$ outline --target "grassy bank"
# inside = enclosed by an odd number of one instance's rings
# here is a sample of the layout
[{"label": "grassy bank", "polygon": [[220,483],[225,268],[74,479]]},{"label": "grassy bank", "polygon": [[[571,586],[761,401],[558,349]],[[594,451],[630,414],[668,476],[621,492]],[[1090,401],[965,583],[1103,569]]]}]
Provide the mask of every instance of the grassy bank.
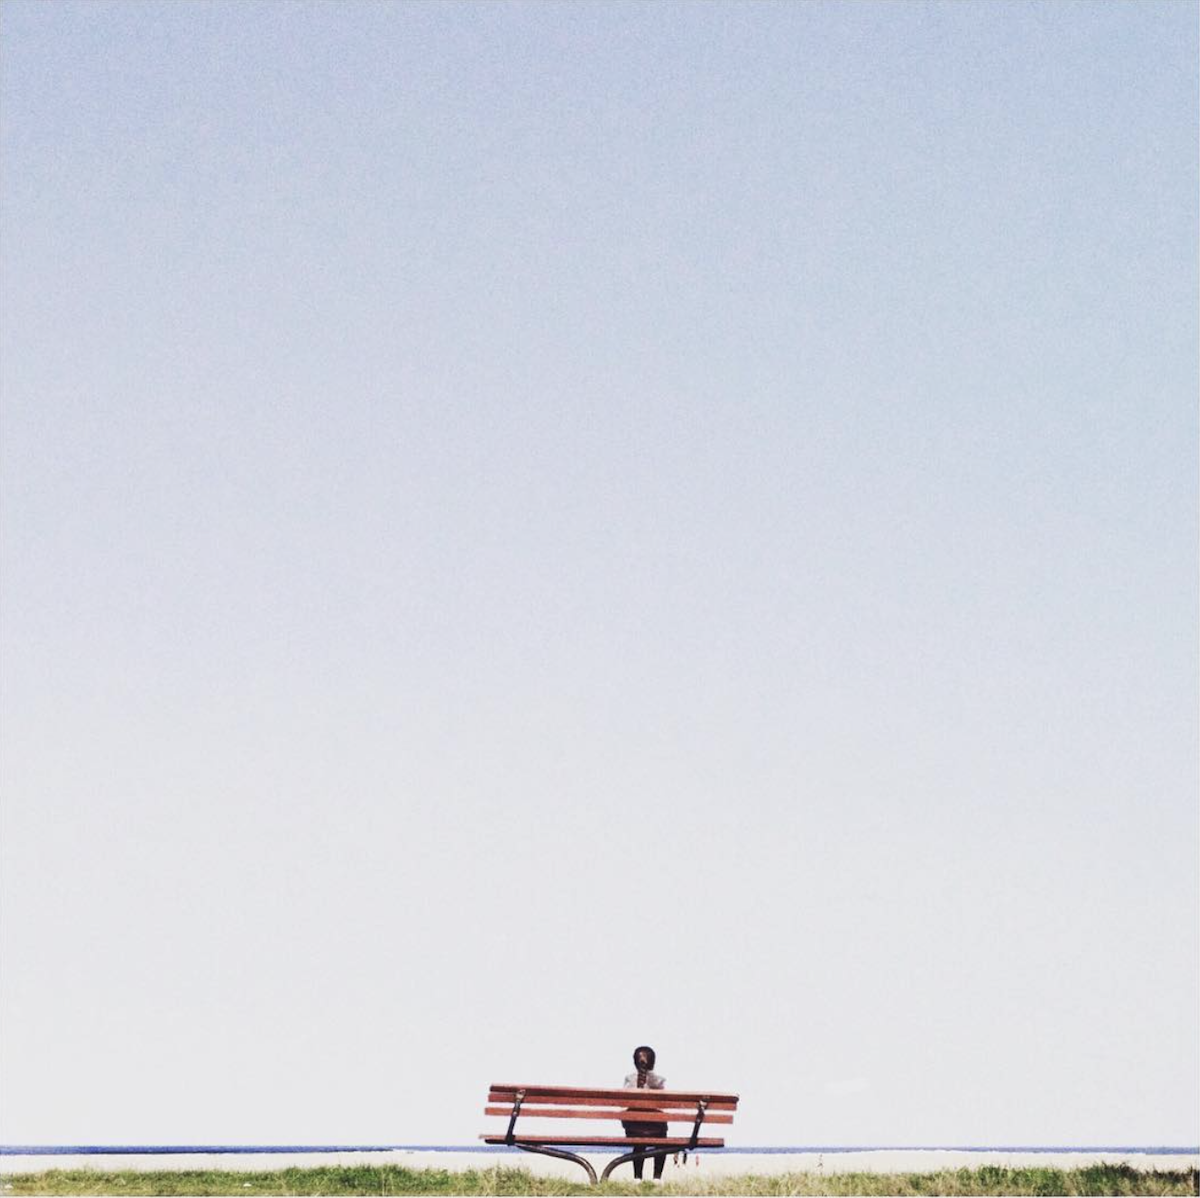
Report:
[{"label": "grassy bank", "polygon": [[177,1195],[181,1196],[232,1195],[253,1198],[260,1195],[632,1195],[636,1194],[713,1195],[1195,1195],[1200,1194],[1200,1171],[1143,1172],[1124,1165],[1099,1165],[1076,1169],[986,1167],[926,1173],[802,1173],[714,1177],[660,1185],[612,1181],[596,1187],[556,1178],[536,1177],[524,1169],[494,1168],[475,1171],[415,1170],[390,1165],[292,1169],[258,1172],[216,1171],[123,1171],[61,1170],[0,1176],[0,1195]]}]

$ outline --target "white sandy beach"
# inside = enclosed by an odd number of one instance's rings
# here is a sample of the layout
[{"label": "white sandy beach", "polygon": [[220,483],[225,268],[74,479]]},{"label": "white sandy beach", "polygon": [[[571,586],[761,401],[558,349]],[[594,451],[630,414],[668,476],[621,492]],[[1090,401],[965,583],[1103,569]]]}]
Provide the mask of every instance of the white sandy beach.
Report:
[{"label": "white sandy beach", "polygon": [[[789,1154],[701,1152],[689,1155],[686,1165],[668,1158],[664,1178],[673,1182],[701,1176],[801,1172],[924,1172],[995,1165],[1011,1167],[1037,1166],[1070,1169],[1098,1163],[1124,1163],[1143,1171],[1200,1168],[1200,1154],[1158,1154],[1113,1151],[1049,1152],[933,1150],[922,1149]],[[476,1170],[494,1167],[525,1168],[538,1175],[586,1180],[579,1165],[533,1154],[405,1150],[244,1154],[227,1153],[7,1155],[0,1159],[0,1174],[40,1172],[48,1169],[137,1170],[213,1170],[248,1171],[342,1165],[398,1165],[413,1169]],[[590,1158],[598,1173],[612,1157],[600,1154]],[[620,1166],[613,1179],[632,1178],[630,1166]]]}]

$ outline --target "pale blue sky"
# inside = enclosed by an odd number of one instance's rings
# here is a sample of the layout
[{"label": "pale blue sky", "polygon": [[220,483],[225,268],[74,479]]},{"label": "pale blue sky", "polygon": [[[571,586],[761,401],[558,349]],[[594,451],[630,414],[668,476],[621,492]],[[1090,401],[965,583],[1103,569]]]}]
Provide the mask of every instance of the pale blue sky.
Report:
[{"label": "pale blue sky", "polygon": [[741,1091],[740,1144],[1193,1144],[1200,1114],[1197,914],[1197,10],[1192,4],[9,4],[0,15],[3,224],[3,601],[0,1138],[8,1142],[470,1142],[488,1080],[618,1084],[635,1043],[654,1043],[669,1082]]}]

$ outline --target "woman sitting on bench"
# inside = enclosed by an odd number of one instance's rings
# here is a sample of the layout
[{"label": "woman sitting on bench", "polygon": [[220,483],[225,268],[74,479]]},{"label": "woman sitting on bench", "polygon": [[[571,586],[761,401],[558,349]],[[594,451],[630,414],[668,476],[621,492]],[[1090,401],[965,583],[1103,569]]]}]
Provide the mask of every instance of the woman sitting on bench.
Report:
[{"label": "woman sitting on bench", "polygon": [[[652,1071],[656,1062],[656,1054],[650,1046],[638,1046],[632,1056],[637,1072],[627,1075],[623,1087],[631,1089],[665,1089],[665,1078]],[[622,1121],[626,1136],[635,1137],[659,1138],[668,1136],[668,1125],[660,1122]],[[643,1175],[644,1158],[649,1150],[647,1146],[637,1146],[632,1149],[635,1154],[632,1162],[635,1179],[641,1180]],[[661,1179],[665,1163],[665,1155],[657,1155],[653,1163],[653,1175],[655,1180]],[[637,1114],[652,1113],[644,1109]]]}]

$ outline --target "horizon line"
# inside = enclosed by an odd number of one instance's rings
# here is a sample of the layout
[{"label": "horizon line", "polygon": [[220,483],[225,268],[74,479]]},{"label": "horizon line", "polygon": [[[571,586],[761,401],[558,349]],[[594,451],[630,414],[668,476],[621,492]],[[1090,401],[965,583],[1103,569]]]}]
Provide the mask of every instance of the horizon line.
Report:
[{"label": "horizon line", "polygon": [[[168,1144],[131,1145],[121,1144],[93,1145],[29,1144],[0,1145],[0,1156],[33,1155],[89,1155],[112,1154],[147,1155],[291,1153],[382,1152],[406,1151],[473,1152],[520,1151],[505,1145],[484,1146],[473,1144],[304,1145],[300,1144],[190,1145]],[[1030,1152],[1138,1152],[1152,1154],[1200,1154],[1200,1146],[1137,1145],[790,1145],[777,1144],[703,1149],[693,1151],[735,1153],[838,1153],[892,1151]]]}]

